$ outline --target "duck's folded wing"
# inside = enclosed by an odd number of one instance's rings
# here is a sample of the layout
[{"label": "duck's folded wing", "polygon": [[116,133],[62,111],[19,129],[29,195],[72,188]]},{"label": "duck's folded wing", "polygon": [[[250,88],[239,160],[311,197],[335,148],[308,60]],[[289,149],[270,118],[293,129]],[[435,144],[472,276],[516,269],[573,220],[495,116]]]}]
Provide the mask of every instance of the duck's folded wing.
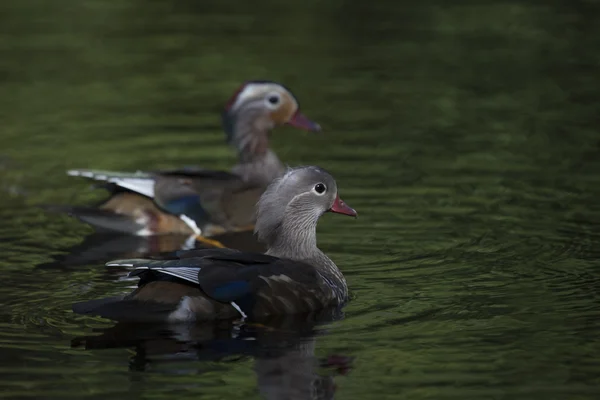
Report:
[{"label": "duck's folded wing", "polygon": [[[225,187],[239,186],[241,182],[240,176],[224,171],[212,170],[197,168],[172,169],[171,170],[147,172],[138,171],[133,173],[87,169],[74,169],[67,171],[67,175],[82,177],[111,184],[123,189],[137,193],[150,198],[155,198],[157,205],[174,214],[180,214],[179,210],[192,200],[199,201],[198,193],[202,191]],[[174,208],[173,212],[168,208]]]},{"label": "duck's folded wing", "polygon": [[[263,301],[269,297],[277,297],[285,292],[289,293],[294,292],[299,293],[298,289],[318,283],[318,275],[314,267],[304,263],[280,259],[267,263],[255,263],[234,262],[227,260],[209,259],[209,265],[198,272],[198,279],[199,285],[204,292],[212,298],[221,302],[238,302],[243,299],[248,300],[252,303],[257,299],[251,298],[264,288],[269,288],[269,294],[263,293]],[[243,309],[245,303],[240,303]]]},{"label": "duck's folded wing", "polygon": [[[261,288],[268,286],[273,290],[275,295],[278,290],[294,290],[291,288],[314,285],[319,279],[316,270],[310,265],[299,262],[256,253],[246,253],[228,249],[210,249],[206,250],[193,250],[189,252],[182,252],[183,257],[174,259],[162,260],[134,259],[111,261],[107,266],[125,266],[135,268],[129,275],[144,278],[145,273],[151,271],[181,279],[199,286],[206,295],[219,302],[235,302],[257,293]],[[196,256],[185,258],[192,254]]]},{"label": "duck's folded wing", "polygon": [[213,171],[205,170],[192,172],[177,170],[155,175],[154,200],[157,206],[171,214],[180,215],[185,215],[193,220],[200,226],[209,221],[213,224],[225,227],[247,225],[253,221],[255,204],[264,190],[247,184],[237,175],[222,171]]},{"label": "duck's folded wing", "polygon": [[115,185],[120,188],[124,189],[152,198],[154,197],[154,179],[151,173],[139,172],[132,173],[98,170],[78,169],[68,170],[67,175],[82,177]]},{"label": "duck's folded wing", "polygon": [[[178,251],[171,255],[155,259],[125,259],[108,262],[105,266],[116,266],[134,268],[128,276],[138,276],[150,271],[169,275],[201,286],[199,275],[202,270],[213,270],[209,275],[215,275],[219,281],[223,281],[226,275],[236,276],[232,272],[245,267],[255,267],[261,265],[268,265],[277,263],[280,259],[275,257],[259,253],[243,252],[232,249],[194,249],[196,250]],[[205,275],[203,275],[205,284],[208,283]]]},{"label": "duck's folded wing", "polygon": [[[194,265],[195,263],[183,260],[160,260],[138,259],[127,259],[125,260],[118,260],[112,261],[106,264],[108,266],[130,267],[134,269],[127,275],[130,277],[139,276],[143,278],[145,273],[150,272],[154,272],[167,275],[184,280],[193,284],[198,285],[198,273],[201,267]],[[145,284],[148,280],[143,279]]]}]

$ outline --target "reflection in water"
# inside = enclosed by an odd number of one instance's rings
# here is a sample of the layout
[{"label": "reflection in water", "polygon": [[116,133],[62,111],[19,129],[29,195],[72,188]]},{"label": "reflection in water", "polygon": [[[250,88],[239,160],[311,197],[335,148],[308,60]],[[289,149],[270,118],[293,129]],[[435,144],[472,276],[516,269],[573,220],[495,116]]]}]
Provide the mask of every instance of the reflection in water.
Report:
[{"label": "reflection in water", "polygon": [[[209,246],[198,242],[190,243],[187,236],[181,235],[163,235],[146,237],[96,232],[86,237],[81,243],[66,249],[66,254],[54,255],[52,261],[38,265],[38,268],[49,268],[66,269],[83,265],[102,264],[113,259],[130,258],[141,258],[169,253],[179,250],[195,248],[205,248]],[[223,243],[226,247],[253,252],[264,252],[264,245],[258,242],[252,231],[246,231],[220,235],[213,238]]]},{"label": "reflection in water", "polygon": [[266,399],[332,399],[336,390],[334,374],[346,375],[352,367],[352,357],[333,354],[319,360],[315,354],[316,338],[326,332],[318,326],[344,317],[340,309],[322,311],[318,315],[277,317],[259,324],[237,324],[230,322],[216,322],[196,324],[144,324],[118,323],[112,327],[100,330],[100,335],[79,337],[72,340],[72,348],[83,347],[87,350],[126,348],[135,349],[129,364],[130,371],[146,371],[158,364],[166,365],[168,371],[170,363],[174,370],[180,368],[178,361],[199,361],[229,363],[239,362],[249,357],[254,358],[254,369],[259,390]]}]

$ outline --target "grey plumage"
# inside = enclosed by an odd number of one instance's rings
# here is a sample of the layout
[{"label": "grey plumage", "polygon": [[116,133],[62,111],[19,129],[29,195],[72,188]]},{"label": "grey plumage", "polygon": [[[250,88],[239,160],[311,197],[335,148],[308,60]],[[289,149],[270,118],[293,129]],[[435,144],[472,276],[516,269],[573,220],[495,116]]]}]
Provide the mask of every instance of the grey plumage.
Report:
[{"label": "grey plumage", "polygon": [[[316,244],[316,227],[319,217],[331,207],[337,193],[337,185],[332,176],[322,168],[311,166],[288,169],[284,176],[274,181],[267,189],[257,204],[257,222],[255,226],[255,231],[259,239],[269,247],[268,254],[295,259],[311,259],[318,251]],[[325,184],[326,192],[319,196],[314,190],[314,186],[319,183]]]}]

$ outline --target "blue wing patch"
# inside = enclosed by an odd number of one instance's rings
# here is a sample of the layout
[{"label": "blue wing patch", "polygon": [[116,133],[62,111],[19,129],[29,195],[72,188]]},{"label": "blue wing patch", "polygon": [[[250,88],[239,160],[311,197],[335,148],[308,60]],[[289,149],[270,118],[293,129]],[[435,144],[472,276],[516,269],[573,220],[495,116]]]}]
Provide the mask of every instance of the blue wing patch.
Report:
[{"label": "blue wing patch", "polygon": [[169,200],[165,205],[165,209],[172,213],[177,215],[184,214],[188,215],[189,211],[196,208],[200,208],[200,199],[199,195],[191,195]]},{"label": "blue wing patch", "polygon": [[216,288],[212,291],[211,296],[218,301],[223,302],[228,302],[235,301],[249,294],[250,288],[250,284],[246,281],[241,280],[239,281],[235,281],[229,282],[223,285]]},{"label": "blue wing patch", "polygon": [[200,202],[200,195],[190,195],[173,199],[166,202],[162,208],[170,213],[177,215],[185,215],[195,221],[200,226],[205,222],[209,220],[209,216],[203,208]]}]

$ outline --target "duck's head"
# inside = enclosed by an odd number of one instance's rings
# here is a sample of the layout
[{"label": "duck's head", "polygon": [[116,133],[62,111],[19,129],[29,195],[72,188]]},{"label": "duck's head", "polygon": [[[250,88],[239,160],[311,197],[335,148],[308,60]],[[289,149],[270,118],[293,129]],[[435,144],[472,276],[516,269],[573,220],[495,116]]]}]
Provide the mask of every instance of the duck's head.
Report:
[{"label": "duck's head", "polygon": [[320,131],[320,125],[310,120],[300,112],[298,102],[292,93],[282,85],[274,82],[266,81],[248,81],[239,87],[226,104],[223,114],[223,126],[229,142],[242,130],[257,133],[267,133],[272,129],[277,126],[286,124],[301,129],[309,131]]},{"label": "duck's head", "polygon": [[357,217],[357,212],[346,204],[339,196],[336,181],[328,172],[321,168],[314,166],[308,166],[291,169],[282,177],[272,183],[261,197],[257,206],[257,218],[255,229],[259,239],[269,245],[281,237],[292,236],[301,238],[315,235],[315,229],[318,219],[326,212],[330,212]]}]

